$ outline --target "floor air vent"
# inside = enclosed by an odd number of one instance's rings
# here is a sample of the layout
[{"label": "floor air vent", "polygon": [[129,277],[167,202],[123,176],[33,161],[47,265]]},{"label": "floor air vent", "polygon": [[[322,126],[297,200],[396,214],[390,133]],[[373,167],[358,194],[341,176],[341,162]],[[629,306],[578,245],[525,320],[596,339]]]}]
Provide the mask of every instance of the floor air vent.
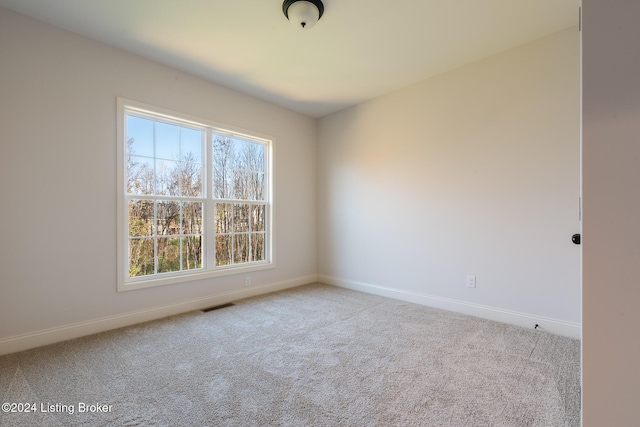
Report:
[{"label": "floor air vent", "polygon": [[236,305],[233,303],[228,303],[220,305],[205,308],[200,311],[207,313],[205,312],[208,312],[220,309],[233,306]]}]

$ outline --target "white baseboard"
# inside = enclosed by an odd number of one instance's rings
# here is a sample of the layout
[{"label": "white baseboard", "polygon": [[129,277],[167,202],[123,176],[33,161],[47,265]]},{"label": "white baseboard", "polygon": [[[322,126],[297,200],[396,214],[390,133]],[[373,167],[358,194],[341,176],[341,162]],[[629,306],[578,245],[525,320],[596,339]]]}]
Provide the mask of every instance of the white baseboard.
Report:
[{"label": "white baseboard", "polygon": [[318,275],[318,282],[364,292],[451,311],[528,328],[534,328],[537,323],[540,330],[558,335],[581,339],[581,324],[492,307],[446,298],[359,282],[325,275]]},{"label": "white baseboard", "polygon": [[148,321],[203,308],[214,305],[224,304],[233,301],[273,292],[315,282],[317,281],[317,275],[310,275],[286,281],[221,293],[164,306],[150,308],[76,323],[0,339],[0,355],[12,353],[67,340]]}]

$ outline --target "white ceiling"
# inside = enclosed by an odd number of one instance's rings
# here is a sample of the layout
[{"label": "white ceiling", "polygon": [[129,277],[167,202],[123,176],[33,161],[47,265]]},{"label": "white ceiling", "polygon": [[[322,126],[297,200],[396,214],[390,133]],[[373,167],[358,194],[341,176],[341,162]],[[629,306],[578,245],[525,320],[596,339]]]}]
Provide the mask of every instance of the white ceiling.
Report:
[{"label": "white ceiling", "polygon": [[437,74],[500,52],[578,24],[578,0],[324,0],[325,14],[314,28],[302,32],[289,24],[282,12],[282,0],[0,0],[1,6],[201,77],[313,117],[319,117],[406,86]]}]

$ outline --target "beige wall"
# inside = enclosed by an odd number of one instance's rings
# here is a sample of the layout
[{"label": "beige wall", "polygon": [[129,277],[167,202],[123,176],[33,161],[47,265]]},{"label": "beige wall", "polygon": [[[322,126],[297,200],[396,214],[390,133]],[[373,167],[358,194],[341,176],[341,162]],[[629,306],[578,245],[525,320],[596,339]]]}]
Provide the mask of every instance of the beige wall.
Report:
[{"label": "beige wall", "polygon": [[[318,127],[318,234],[319,276],[324,281],[485,316],[533,327],[537,322],[548,330],[569,321],[578,336],[580,329],[580,248],[571,243],[571,234],[579,232],[580,68],[579,32],[577,26],[320,119]],[[477,275],[477,289],[466,288],[466,275]]]},{"label": "beige wall", "polygon": [[583,195],[584,199],[583,298],[583,426],[588,427],[640,425],[640,331],[640,230],[637,225],[640,217],[640,28],[637,21],[640,14],[640,2],[633,0],[583,0]]},{"label": "beige wall", "polygon": [[0,342],[5,338],[178,303],[244,289],[245,276],[231,276],[122,293],[116,293],[116,97],[120,96],[272,136],[276,138],[276,269],[251,274],[253,287],[314,279],[316,273],[315,120],[175,70],[5,10],[0,8]]}]

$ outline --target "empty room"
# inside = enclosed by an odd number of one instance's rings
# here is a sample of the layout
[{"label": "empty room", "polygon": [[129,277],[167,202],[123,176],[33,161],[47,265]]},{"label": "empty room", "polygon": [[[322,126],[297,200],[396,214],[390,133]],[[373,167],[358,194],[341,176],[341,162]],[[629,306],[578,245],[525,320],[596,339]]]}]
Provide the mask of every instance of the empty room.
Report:
[{"label": "empty room", "polygon": [[161,1],[0,0],[0,426],[135,425],[288,426],[634,426],[640,379],[632,363],[640,357],[637,335],[640,265],[637,145],[640,60],[636,54],[638,4],[624,0],[526,0],[369,2],[362,0]]}]

